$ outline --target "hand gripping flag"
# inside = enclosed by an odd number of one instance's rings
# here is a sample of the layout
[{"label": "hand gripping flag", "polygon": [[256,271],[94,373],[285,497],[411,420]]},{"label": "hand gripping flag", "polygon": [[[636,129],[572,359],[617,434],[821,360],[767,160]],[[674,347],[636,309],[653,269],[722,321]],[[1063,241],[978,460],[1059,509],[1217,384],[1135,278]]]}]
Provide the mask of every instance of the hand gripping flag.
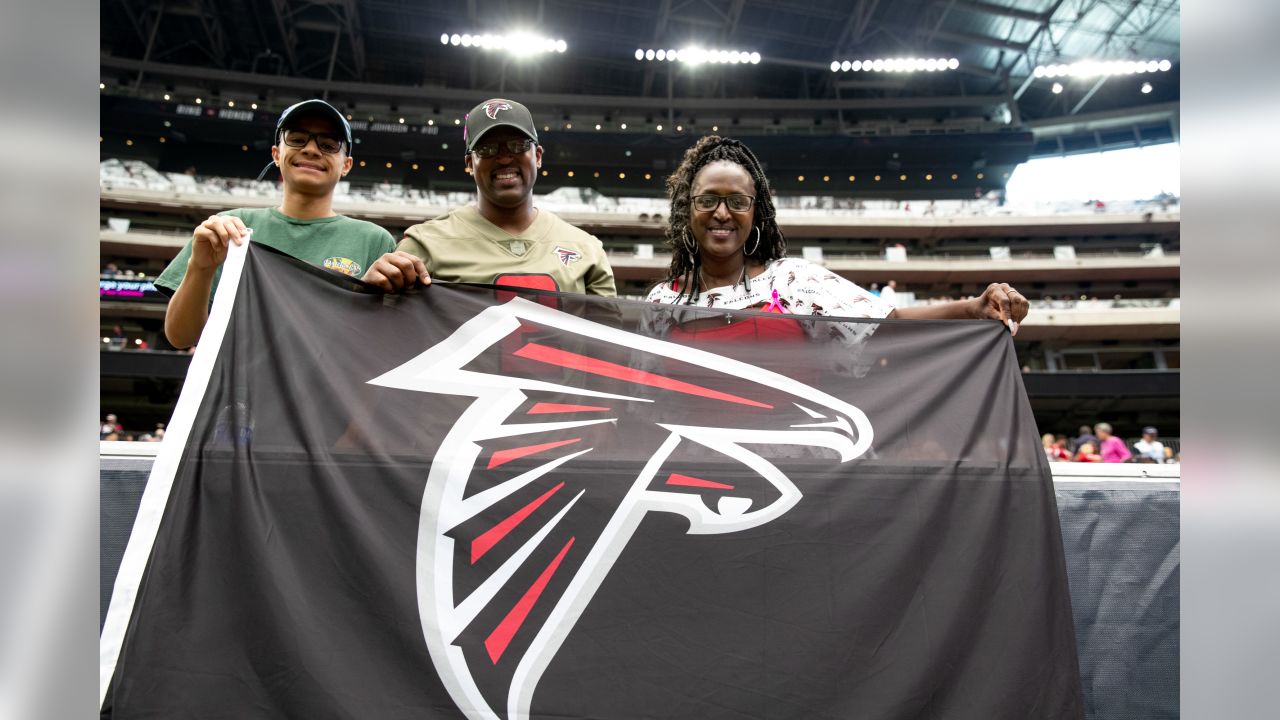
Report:
[{"label": "hand gripping flag", "polygon": [[759,331],[754,341],[657,332],[709,311],[552,293],[442,284],[395,297],[256,246],[235,251],[146,491],[101,637],[103,711],[111,717],[767,718],[794,717],[1079,718],[1082,704],[1064,565],[1051,486],[1007,336],[997,324],[880,322],[862,347],[840,343],[826,329],[834,320],[735,312],[743,322],[801,324],[802,332]]}]

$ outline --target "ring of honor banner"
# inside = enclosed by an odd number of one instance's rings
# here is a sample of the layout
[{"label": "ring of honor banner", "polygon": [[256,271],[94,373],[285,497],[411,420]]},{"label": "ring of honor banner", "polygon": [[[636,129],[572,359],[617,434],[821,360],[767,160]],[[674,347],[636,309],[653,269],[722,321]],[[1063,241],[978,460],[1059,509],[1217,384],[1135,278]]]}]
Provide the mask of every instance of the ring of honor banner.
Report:
[{"label": "ring of honor banner", "polygon": [[155,462],[116,581],[101,640],[103,716],[210,718],[1083,718],[1084,712],[1063,549],[1052,486],[1008,335],[998,323],[842,320],[676,307],[509,288],[441,284],[392,296],[264,248],[234,247],[181,398]]}]

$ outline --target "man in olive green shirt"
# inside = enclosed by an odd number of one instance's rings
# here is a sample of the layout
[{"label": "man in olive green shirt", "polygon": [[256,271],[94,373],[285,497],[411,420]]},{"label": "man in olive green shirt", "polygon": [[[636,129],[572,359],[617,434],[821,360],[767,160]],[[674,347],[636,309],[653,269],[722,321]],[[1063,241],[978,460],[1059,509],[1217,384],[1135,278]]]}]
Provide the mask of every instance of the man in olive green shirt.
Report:
[{"label": "man in olive green shirt", "polygon": [[210,299],[217,284],[230,242],[241,244],[251,231],[254,241],[330,270],[359,278],[376,259],[394,248],[394,240],[386,230],[367,222],[338,215],[332,209],[333,192],[340,179],[350,171],[353,161],[349,154],[352,142],[350,125],[335,108],[321,100],[308,100],[286,109],[278,121],[272,153],[273,162],[280,167],[284,195],[278,208],[240,208],[212,216],[197,227],[190,240],[154,283],[160,291],[171,296],[165,319],[165,334],[170,343],[179,348],[195,345],[207,321]]},{"label": "man in olive green shirt", "polygon": [[543,154],[530,112],[519,102],[494,98],[475,107],[467,116],[464,127],[465,163],[477,186],[477,204],[456,208],[441,216],[409,228],[395,252],[382,256],[371,266],[363,279],[391,293],[416,284],[428,285],[432,277],[448,281],[485,283],[612,296],[616,293],[612,271],[600,240],[533,205],[533,189]]}]

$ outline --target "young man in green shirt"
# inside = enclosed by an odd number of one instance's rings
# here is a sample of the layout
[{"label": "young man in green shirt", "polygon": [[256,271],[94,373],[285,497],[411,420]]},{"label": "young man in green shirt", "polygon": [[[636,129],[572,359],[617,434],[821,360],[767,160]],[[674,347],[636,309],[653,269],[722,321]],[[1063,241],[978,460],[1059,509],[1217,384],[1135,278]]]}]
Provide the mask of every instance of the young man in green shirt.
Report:
[{"label": "young man in green shirt", "polygon": [[543,155],[531,113],[519,102],[499,98],[480,103],[468,114],[464,125],[465,163],[477,186],[477,201],[410,228],[396,250],[376,260],[362,279],[390,292],[430,282],[431,277],[449,281],[499,284],[611,296],[615,294],[614,276],[600,240],[533,205],[533,190]]},{"label": "young man in green shirt", "polygon": [[165,334],[170,343],[181,349],[196,344],[207,320],[212,294],[217,284],[230,241],[240,245],[251,229],[254,241],[331,270],[359,278],[378,257],[395,249],[394,238],[385,230],[371,223],[338,215],[332,209],[334,188],[352,167],[350,125],[336,109],[322,100],[314,99],[295,104],[284,111],[277,124],[272,152],[274,164],[280,168],[284,197],[277,208],[240,208],[213,215],[196,228],[190,241],[154,282],[158,289],[171,296],[165,319]]}]

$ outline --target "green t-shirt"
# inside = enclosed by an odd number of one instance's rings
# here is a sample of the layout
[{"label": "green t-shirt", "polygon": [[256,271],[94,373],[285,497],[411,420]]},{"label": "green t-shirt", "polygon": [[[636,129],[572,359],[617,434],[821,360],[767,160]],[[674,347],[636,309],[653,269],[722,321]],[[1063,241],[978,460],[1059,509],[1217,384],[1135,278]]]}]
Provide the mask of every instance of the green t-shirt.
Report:
[{"label": "green t-shirt", "polygon": [[[307,262],[333,271],[360,278],[372,263],[383,254],[393,251],[395,247],[394,239],[386,230],[372,223],[339,215],[331,217],[305,220],[289,217],[274,208],[241,208],[226,211],[219,214],[239,217],[253,232],[251,241],[265,245]],[[185,276],[193,241],[189,241],[154,283],[160,291],[171,297]],[[222,270],[221,266],[215,271],[212,288],[216,289]]]}]

